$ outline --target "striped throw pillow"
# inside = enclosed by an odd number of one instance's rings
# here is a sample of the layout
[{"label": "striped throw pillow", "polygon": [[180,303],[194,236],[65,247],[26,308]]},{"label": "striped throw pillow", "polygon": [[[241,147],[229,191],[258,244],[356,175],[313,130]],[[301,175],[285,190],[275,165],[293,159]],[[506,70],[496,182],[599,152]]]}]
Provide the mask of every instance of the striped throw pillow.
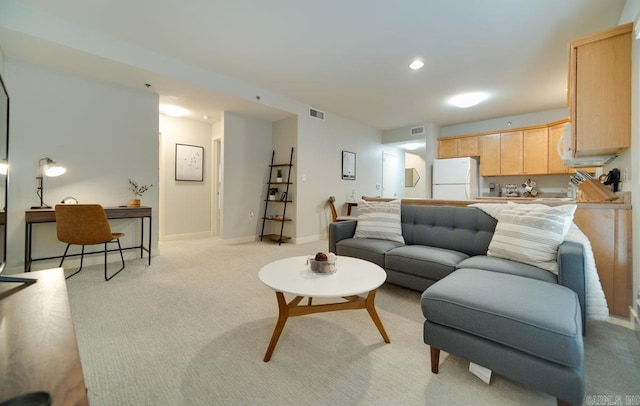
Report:
[{"label": "striped throw pillow", "polygon": [[403,243],[405,242],[402,235],[401,220],[401,200],[397,199],[389,202],[379,202],[360,200],[358,203],[358,213],[357,224],[354,238],[369,238],[395,241]]},{"label": "striped throw pillow", "polygon": [[498,222],[491,242],[488,249],[487,255],[497,257],[504,258],[536,266],[556,274],[558,273],[557,258],[558,247],[564,240],[572,223],[574,213],[577,205],[548,206],[537,204],[520,204],[504,209],[498,216]]}]

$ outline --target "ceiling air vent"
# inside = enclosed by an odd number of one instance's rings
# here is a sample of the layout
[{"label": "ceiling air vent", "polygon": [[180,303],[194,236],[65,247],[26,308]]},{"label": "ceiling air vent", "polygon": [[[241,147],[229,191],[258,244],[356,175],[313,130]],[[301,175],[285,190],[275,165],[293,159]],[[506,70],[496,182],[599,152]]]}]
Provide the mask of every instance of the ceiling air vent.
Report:
[{"label": "ceiling air vent", "polygon": [[419,127],[414,127],[410,129],[410,132],[411,136],[415,136],[424,134],[425,132],[425,126],[417,126]]},{"label": "ceiling air vent", "polygon": [[321,111],[311,108],[309,112],[310,116],[321,120],[324,120],[325,113]]}]

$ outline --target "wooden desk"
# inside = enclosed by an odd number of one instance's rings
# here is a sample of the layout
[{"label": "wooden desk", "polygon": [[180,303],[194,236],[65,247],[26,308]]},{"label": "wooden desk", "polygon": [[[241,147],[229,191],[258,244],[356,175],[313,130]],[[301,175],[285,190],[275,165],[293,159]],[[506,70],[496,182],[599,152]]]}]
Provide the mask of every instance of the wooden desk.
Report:
[{"label": "wooden desk", "polygon": [[[125,247],[121,250],[140,249],[140,258],[142,258],[145,250],[148,254],[148,264],[151,265],[151,247],[152,225],[152,211],[151,207],[144,206],[138,207],[117,206],[113,207],[104,207],[108,219],[118,219],[139,218],[141,225],[140,245]],[[24,268],[26,272],[31,272],[31,262],[62,258],[62,255],[58,256],[38,258],[32,258],[32,237],[33,225],[39,223],[55,223],[55,211],[52,207],[51,209],[30,209],[25,211],[25,251]],[[148,241],[147,247],[144,246],[145,227],[144,222],[145,217],[149,220]],[[81,254],[68,254],[67,257],[78,256]],[[92,254],[92,252],[85,252],[85,255]],[[110,249],[109,253],[118,249]],[[96,253],[101,253],[104,251],[100,251]]]},{"label": "wooden desk", "polygon": [[28,393],[40,391],[48,392],[52,399],[52,405],[88,405],[87,394],[74,327],[70,310],[65,279],[62,267],[25,274],[11,275],[38,279],[36,283],[29,284],[7,283],[0,283],[0,355],[0,402]]}]

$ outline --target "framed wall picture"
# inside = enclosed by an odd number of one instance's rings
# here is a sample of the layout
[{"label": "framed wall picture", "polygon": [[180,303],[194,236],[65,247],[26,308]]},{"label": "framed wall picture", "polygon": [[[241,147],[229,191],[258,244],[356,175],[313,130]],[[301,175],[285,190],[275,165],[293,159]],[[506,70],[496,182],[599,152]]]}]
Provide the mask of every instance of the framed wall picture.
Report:
[{"label": "framed wall picture", "polygon": [[175,181],[203,181],[203,176],[204,170],[203,166],[204,160],[204,147],[182,144],[176,144],[175,155]]},{"label": "framed wall picture", "polygon": [[356,153],[347,151],[342,151],[342,180],[356,180]]}]

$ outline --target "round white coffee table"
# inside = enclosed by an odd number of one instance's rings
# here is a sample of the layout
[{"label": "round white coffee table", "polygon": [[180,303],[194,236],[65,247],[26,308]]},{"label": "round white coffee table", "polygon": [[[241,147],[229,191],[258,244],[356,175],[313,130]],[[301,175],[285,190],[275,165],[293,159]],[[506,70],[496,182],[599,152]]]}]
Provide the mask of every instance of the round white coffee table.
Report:
[{"label": "round white coffee table", "polygon": [[[308,268],[307,261],[308,256],[300,256],[275,261],[263,267],[259,272],[259,279],[267,286],[275,291],[279,309],[279,316],[270,342],[264,358],[265,363],[269,361],[288,318],[322,312],[356,309],[366,309],[387,344],[390,340],[375,309],[375,299],[376,289],[383,284],[386,279],[386,272],[377,265],[361,259],[339,256],[336,263],[336,272],[332,274],[319,274],[311,272]],[[343,302],[313,305],[312,297],[341,298],[347,300]],[[284,296],[286,294],[296,295],[288,304]],[[307,305],[298,305],[305,296],[309,298]],[[358,296],[365,293],[366,297]]]}]

